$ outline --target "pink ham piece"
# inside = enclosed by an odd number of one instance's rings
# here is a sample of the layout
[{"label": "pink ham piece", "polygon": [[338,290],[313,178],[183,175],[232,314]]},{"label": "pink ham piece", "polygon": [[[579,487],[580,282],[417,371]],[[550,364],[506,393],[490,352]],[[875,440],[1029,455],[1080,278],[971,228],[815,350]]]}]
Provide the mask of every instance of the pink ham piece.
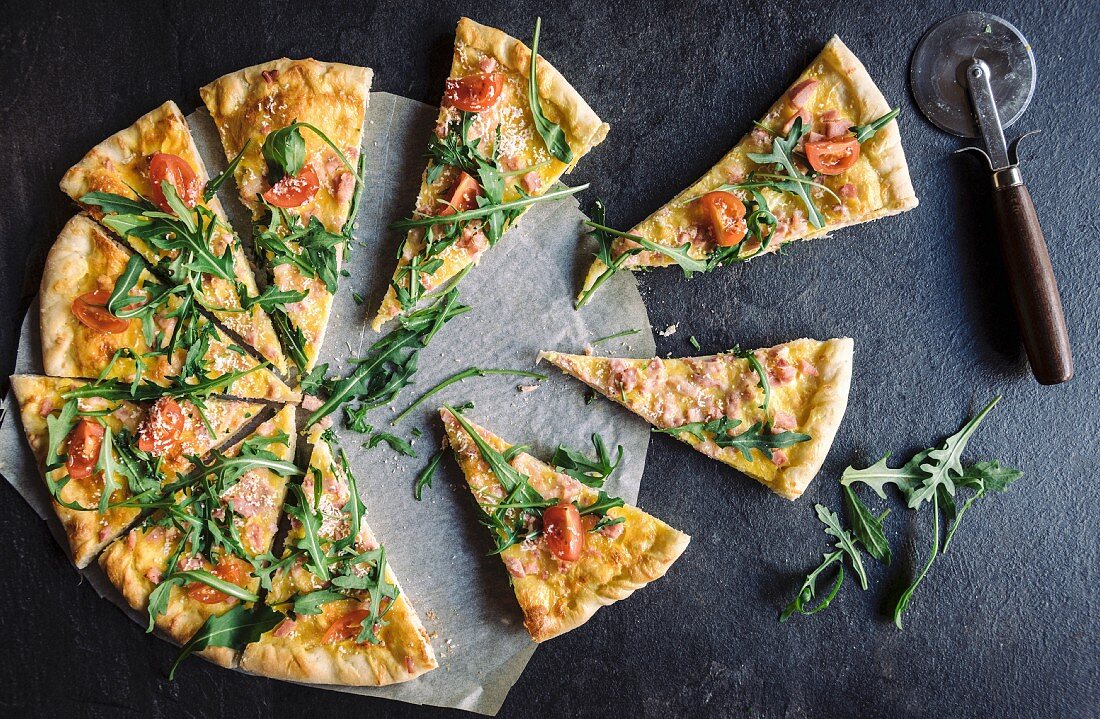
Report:
[{"label": "pink ham piece", "polygon": [[798,108],[802,108],[812,97],[815,90],[819,83],[816,79],[808,79],[800,82],[793,86],[788,92],[788,98],[793,105]]},{"label": "pink ham piece", "polygon": [[793,113],[786,121],[782,127],[781,134],[785,136],[789,134],[794,125],[796,119],[801,117],[804,128],[812,121],[812,117],[809,111],[801,107],[797,112]]},{"label": "pink ham piece", "polygon": [[484,56],[479,61],[479,68],[484,73],[493,73],[497,68],[498,64],[495,58],[491,56]]},{"label": "pink ham piece", "polygon": [[777,467],[786,465],[789,460],[786,452],[782,449],[772,450],[772,461]]},{"label": "pink ham piece", "polygon": [[838,188],[838,194],[842,197],[849,199],[857,197],[858,193],[856,186],[851,183],[847,183]]},{"label": "pink ham piece", "polygon": [[521,180],[524,187],[528,192],[538,192],[541,188],[541,178],[536,171],[530,171],[522,176]]},{"label": "pink ham piece", "polygon": [[296,625],[296,620],[290,618],[286,618],[280,622],[273,632],[272,635],[277,638],[283,638],[292,633]]},{"label": "pink ham piece", "polygon": [[624,530],[624,524],[622,522],[607,526],[600,529],[599,533],[613,540],[621,536]]},{"label": "pink ham piece", "polygon": [[639,375],[636,369],[630,366],[625,362],[618,358],[611,360],[611,370],[615,380],[624,391],[631,391],[637,387],[639,382]]},{"label": "pink ham piece", "polygon": [[779,431],[794,430],[798,427],[797,418],[792,414],[784,411],[776,410],[773,416],[773,429]]},{"label": "pink ham piece", "polygon": [[341,203],[346,203],[351,201],[355,189],[356,183],[354,175],[345,171],[336,176],[334,183],[334,195],[337,201]]},{"label": "pink ham piece", "polygon": [[157,567],[152,567],[145,572],[145,576],[152,584],[159,584],[162,577],[162,570]]},{"label": "pink ham piece", "polygon": [[254,471],[249,471],[242,476],[239,482],[222,495],[223,500],[232,507],[234,512],[247,519],[255,516],[273,506],[273,490],[261,475]]}]

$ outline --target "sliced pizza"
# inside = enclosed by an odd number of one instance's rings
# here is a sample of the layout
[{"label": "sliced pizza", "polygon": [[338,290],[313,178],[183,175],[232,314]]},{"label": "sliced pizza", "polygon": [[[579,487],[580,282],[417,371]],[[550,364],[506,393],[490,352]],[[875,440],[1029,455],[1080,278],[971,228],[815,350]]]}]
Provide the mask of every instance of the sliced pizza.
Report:
[{"label": "sliced pizza", "polygon": [[378,686],[407,681],[438,667],[425,629],[389,567],[384,548],[376,540],[363,516],[364,510],[347,459],[331,433],[315,428],[309,437],[314,446],[307,472],[301,484],[293,486],[287,512],[294,521],[284,544],[283,556],[274,572],[266,602],[286,616],[280,623],[243,651],[240,668],[259,675],[300,682],[365,686]]},{"label": "sliced pizza", "polygon": [[449,441],[483,515],[483,522],[492,529],[498,552],[508,571],[529,634],[540,643],[584,624],[600,608],[622,599],[665,574],[688,545],[690,537],[638,509],[548,465],[448,409],[441,410]]},{"label": "sliced pizza", "polygon": [[829,450],[846,409],[852,371],[853,343],[848,337],[822,341],[803,338],[765,349],[682,359],[625,359],[543,352],[539,356],[650,422],[661,432],[673,435],[706,455],[738,469],[787,499],[799,498],[819,470]]},{"label": "sliced pizza", "polygon": [[171,100],[142,117],[137,122],[100,143],[62,177],[61,189],[128,243],[174,285],[184,285],[193,292],[197,300],[230,329],[272,363],[279,372],[286,372],[285,360],[275,331],[260,299],[253,273],[238,237],[233,233],[215,193],[223,179],[210,180],[183,115]]},{"label": "sliced pizza", "polygon": [[862,64],[838,37],[832,37],[819,55],[747,135],[701,178],[628,232],[597,235],[602,244],[577,304],[583,304],[602,278],[621,268],[632,269],[679,264],[687,271],[704,271],[777,250],[791,241],[820,237],[839,228],[897,214],[917,205],[898,131],[895,115]]},{"label": "sliced pizza", "polygon": [[260,362],[230,339],[200,311],[187,288],[168,288],[145,270],[144,260],[120,247],[95,221],[78,214],[65,225],[47,256],[39,298],[43,363],[46,374],[55,376],[112,379],[128,382],[220,384],[222,391],[238,397],[286,402],[297,402],[301,397]]},{"label": "sliced pizza", "polygon": [[[168,488],[172,493],[158,499],[174,501],[171,507],[154,512],[137,527],[110,545],[99,558],[104,572],[134,609],[149,612],[149,628],[157,627],[174,640],[186,646],[204,626],[244,604],[257,603],[261,572],[272,544],[285,495],[287,478],[300,473],[293,461],[295,434],[294,406],[286,406],[227,452],[215,454],[204,466],[196,468]],[[223,666],[232,666],[238,648],[211,641],[198,648],[205,657]]]},{"label": "sliced pizza", "polygon": [[302,372],[313,368],[322,344],[345,253],[350,250],[350,240],[362,181],[361,143],[372,74],[371,69],[341,64],[285,58],[228,74],[202,88],[200,92],[218,130],[227,157],[235,164],[234,172],[241,201],[252,210],[256,225],[252,240],[256,251],[270,271],[271,287],[283,296],[269,308],[288,354]]},{"label": "sliced pizza", "polygon": [[[461,274],[492,247],[535,199],[551,199],[573,191],[547,191],[607,134],[609,128],[562,75],[541,56],[534,65],[532,52],[521,42],[499,30],[462,18],[457,26],[452,66],[445,90],[413,218],[395,226],[409,231],[399,250],[394,278],[371,325],[374,330],[415,306],[423,296]],[[537,54],[538,25],[533,43]]]},{"label": "sliced pizza", "polygon": [[261,404],[212,398],[190,400],[165,397],[152,401],[130,401],[111,389],[79,380],[16,374],[11,380],[26,437],[46,480],[55,511],[68,538],[74,564],[83,569],[105,545],[123,533],[142,513],[142,503],[189,470],[192,457],[202,457],[248,424],[263,409]]}]

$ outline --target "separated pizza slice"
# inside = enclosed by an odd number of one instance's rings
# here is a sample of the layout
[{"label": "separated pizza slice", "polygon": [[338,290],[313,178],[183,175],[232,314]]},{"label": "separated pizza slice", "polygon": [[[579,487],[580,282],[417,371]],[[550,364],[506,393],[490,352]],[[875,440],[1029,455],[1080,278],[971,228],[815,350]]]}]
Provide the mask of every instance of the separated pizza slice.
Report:
[{"label": "separated pizza slice", "polygon": [[388,564],[385,549],[378,543],[366,522],[355,479],[334,435],[316,428],[310,434],[313,449],[308,470],[300,486],[294,486],[287,510],[293,521],[284,543],[284,553],[273,574],[266,602],[285,616],[276,627],[245,648],[240,667],[244,670],[264,676],[300,682],[365,686],[378,686],[407,681],[438,667],[426,632]]},{"label": "separated pizza slice", "polygon": [[258,603],[259,574],[272,543],[285,496],[287,478],[301,473],[293,463],[295,436],[294,406],[288,405],[225,453],[217,453],[202,467],[194,469],[171,487],[172,493],[161,499],[174,501],[169,509],[159,510],[107,548],[99,558],[103,570],[133,609],[149,612],[150,632],[154,626],[185,647],[184,656],[192,650],[223,666],[232,666],[239,646],[228,646],[202,630],[231,612],[265,618],[274,616]]},{"label": "separated pizza slice", "polygon": [[483,521],[493,532],[498,551],[507,569],[530,636],[540,643],[584,624],[599,608],[622,599],[665,574],[688,545],[690,537],[637,508],[562,473],[446,408],[440,411],[451,446],[483,514]]},{"label": "separated pizza slice", "polygon": [[361,143],[372,74],[371,69],[341,64],[284,58],[229,74],[202,88],[200,92],[218,130],[227,158],[238,158],[234,172],[241,200],[252,210],[256,225],[252,240],[258,256],[266,263],[272,285],[283,298],[270,306],[272,317],[289,356],[302,371],[309,371],[316,362],[323,340],[344,256],[349,247],[362,181]]},{"label": "separated pizza slice", "polygon": [[124,532],[142,513],[142,502],[159,495],[160,490],[187,472],[194,457],[202,457],[247,425],[263,409],[261,404],[212,398],[199,399],[163,398],[153,401],[131,401],[103,387],[79,380],[16,374],[11,379],[26,437],[46,480],[55,511],[65,531],[75,565],[83,569],[104,546]]},{"label": "separated pizza slice", "polygon": [[198,309],[197,303],[186,288],[168,288],[146,271],[144,260],[120,247],[95,221],[78,214],[65,225],[47,256],[39,298],[43,364],[46,374],[54,376],[111,379],[159,384],[219,384],[222,391],[241,398],[296,402],[301,398],[262,363],[231,340]]},{"label": "separated pizza slice", "polygon": [[799,497],[819,470],[829,450],[846,408],[852,372],[853,342],[848,337],[823,341],[801,339],[759,350],[680,359],[625,359],[543,352],[539,356],[647,420],[661,432],[673,435],[706,455],[738,469],[789,500]]},{"label": "separated pizza slice", "polygon": [[[413,218],[394,227],[409,228],[399,253],[393,280],[372,323],[373,330],[415,306],[425,294],[440,287],[478,261],[520,217],[534,198],[551,199],[573,191],[547,191],[589,151],[605,138],[609,128],[562,75],[541,56],[533,68],[532,52],[521,42],[499,30],[462,18],[457,26],[452,66],[445,90]],[[533,43],[538,52],[538,25]]]},{"label": "separated pizza slice", "polygon": [[185,285],[222,323],[268,359],[279,372],[286,372],[285,360],[272,324],[263,307],[270,300],[259,300],[256,282],[240,241],[230,227],[215,193],[223,179],[210,180],[185,119],[174,102],[170,101],[141,117],[137,122],[100,143],[62,177],[61,189],[128,243],[174,285]]},{"label": "separated pizza slice", "polygon": [[602,247],[586,279],[578,304],[583,304],[602,278],[620,268],[634,269],[678,263],[687,270],[704,271],[777,250],[788,242],[824,236],[833,230],[909,210],[917,205],[898,131],[895,115],[863,65],[835,35],[811,64],[747,135],[701,178],[625,234],[645,239],[646,246],[622,236]]}]

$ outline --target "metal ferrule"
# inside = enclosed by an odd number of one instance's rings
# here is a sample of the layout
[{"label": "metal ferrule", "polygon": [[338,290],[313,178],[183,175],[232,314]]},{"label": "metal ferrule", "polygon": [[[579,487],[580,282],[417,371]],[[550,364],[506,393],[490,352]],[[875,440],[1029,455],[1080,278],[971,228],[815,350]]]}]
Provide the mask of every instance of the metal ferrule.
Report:
[{"label": "metal ferrule", "polygon": [[1018,165],[1013,165],[999,170],[993,171],[992,176],[993,184],[995,189],[1000,189],[1024,184],[1020,170]]}]

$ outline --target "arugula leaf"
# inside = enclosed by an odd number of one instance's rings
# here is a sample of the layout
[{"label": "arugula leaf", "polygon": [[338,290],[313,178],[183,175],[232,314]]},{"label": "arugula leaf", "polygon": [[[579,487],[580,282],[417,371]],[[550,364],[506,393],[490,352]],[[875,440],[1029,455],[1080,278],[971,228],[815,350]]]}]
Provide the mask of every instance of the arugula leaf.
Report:
[{"label": "arugula leaf", "polygon": [[373,448],[383,442],[399,453],[409,457],[416,458],[417,454],[408,442],[401,438],[389,433],[383,432],[376,432],[365,445],[368,448]]},{"label": "arugula leaf", "polygon": [[310,559],[305,567],[323,581],[328,581],[330,576],[326,554],[321,544],[320,532],[321,520],[316,507],[310,505],[300,484],[292,484],[289,489],[297,501],[293,504],[287,504],[286,513],[297,519],[301,526],[303,535],[296,543],[295,547],[306,551]]},{"label": "arugula leaf", "polygon": [[230,176],[232,176],[252,142],[251,138],[248,138],[239,153],[231,160],[223,171],[208,181],[205,186],[202,197],[204,202],[208,202],[214,198],[220,188]]},{"label": "arugula leaf", "polygon": [[280,290],[276,285],[268,285],[260,295],[253,296],[243,292],[239,294],[242,310],[249,310],[254,306],[258,306],[268,313],[277,307],[299,302],[307,297],[308,291]]},{"label": "arugula leaf", "polygon": [[322,589],[310,592],[295,599],[293,606],[293,611],[295,615],[314,615],[322,613],[322,605],[333,602],[350,599],[349,595],[343,592],[331,589]]},{"label": "arugula leaf", "polygon": [[473,209],[445,216],[426,216],[421,218],[401,220],[390,224],[388,229],[401,230],[458,222],[471,219],[484,218],[498,211],[516,209],[526,207],[534,204],[556,200],[578,193],[589,188],[590,184],[586,183],[575,187],[564,187],[560,189],[551,191],[539,196],[529,196],[495,205],[490,204]]},{"label": "arugula leaf", "polygon": [[284,619],[284,615],[264,604],[258,603],[249,608],[244,604],[237,604],[221,615],[211,615],[189,641],[184,645],[169,671],[168,679],[172,680],[179,665],[189,654],[212,646],[240,649],[248,644],[259,640],[262,635],[276,626]]},{"label": "arugula leaf", "polygon": [[103,478],[103,485],[100,495],[98,510],[101,515],[107,511],[110,501],[111,495],[122,486],[115,476],[122,473],[116,463],[113,454],[113,447],[114,443],[112,430],[109,424],[103,423],[104,433],[97,462],[94,469],[101,473]]},{"label": "arugula leaf", "polygon": [[863,503],[849,486],[844,486],[843,490],[846,507],[851,518],[852,531],[856,538],[872,557],[885,564],[890,564],[892,560],[892,552],[884,533],[882,519],[873,515],[867,506]]},{"label": "arugula leaf", "polygon": [[360,404],[353,406],[349,404],[345,408],[345,414],[344,427],[350,430],[365,434],[369,434],[374,431],[374,427],[366,421],[366,416],[371,408],[368,405]]},{"label": "arugula leaf", "polygon": [[537,73],[538,48],[541,28],[541,17],[537,17],[532,45],[528,88],[529,104],[535,127],[550,154],[560,161],[567,164],[572,162],[573,154],[563,131],[560,126],[546,118],[543,112],[538,92]]},{"label": "arugula leaf", "polygon": [[431,457],[427,465],[418,473],[414,487],[414,498],[418,501],[422,501],[422,493],[425,488],[431,488],[435,473],[438,468],[444,453],[442,449],[435,452]]},{"label": "arugula leaf", "polygon": [[810,435],[789,431],[775,433],[763,422],[757,422],[740,433],[730,434],[743,423],[739,420],[722,417],[711,421],[690,423],[677,427],[652,430],[656,432],[677,436],[684,432],[702,441],[710,440],[720,447],[733,447],[740,451],[746,461],[753,461],[750,449],[756,449],[771,459],[773,450],[785,448],[811,439]]},{"label": "arugula leaf", "polygon": [[[844,579],[844,571],[843,560],[845,555],[843,551],[838,550],[825,555],[822,563],[807,576],[795,599],[781,610],[779,621],[783,623],[796,613],[809,616],[824,610],[830,605],[837,595]],[[833,564],[839,562],[836,578],[829,592],[816,606],[809,606],[811,601],[817,596],[817,580],[820,574]]]},{"label": "arugula leaf", "polygon": [[795,147],[800,139],[810,130],[804,125],[801,118],[797,118],[786,138],[776,136],[772,141],[772,150],[768,153],[748,153],[747,157],[753,162],[763,165],[775,164],[786,173],[788,181],[779,185],[785,191],[798,197],[805,206],[810,223],[817,229],[824,228],[825,219],[814,203],[804,182],[807,178],[798,170],[793,161]]},{"label": "arugula leaf", "polygon": [[594,339],[590,342],[591,346],[622,337],[638,334],[642,331],[636,328],[624,330],[610,335],[604,336]]},{"label": "arugula leaf", "polygon": [[590,487],[601,487],[622,461],[624,451],[622,445],[618,445],[615,458],[613,462],[603,439],[597,432],[590,437],[596,451],[596,460],[592,460],[583,454],[559,444],[552,457],[551,463],[560,471]]},{"label": "arugula leaf", "polygon": [[854,126],[850,128],[857,141],[862,144],[873,137],[876,133],[887,125],[897,117],[900,113],[900,108],[894,108],[884,115],[867,124]]},{"label": "arugula leaf", "polygon": [[304,163],[306,146],[297,122],[268,133],[262,146],[262,154],[268,164],[269,170],[274,177],[279,178],[286,176],[296,176]]},{"label": "arugula leaf", "polygon": [[476,367],[469,367],[439,382],[420,396],[389,423],[392,425],[396,425],[416,408],[429,398],[450,386],[472,377],[484,377],[492,375],[502,375],[528,377],[539,380],[547,380],[547,375],[531,371],[507,369],[483,369]]},{"label": "arugula leaf", "polygon": [[326,376],[329,366],[328,362],[316,366],[300,380],[300,389],[303,394],[317,396],[318,392],[328,381]]},{"label": "arugula leaf", "polygon": [[169,607],[172,587],[183,586],[185,580],[183,576],[176,574],[172,574],[162,580],[151,592],[148,599],[147,608],[148,621],[146,632],[151,634],[154,630],[156,618],[166,613]]},{"label": "arugula leaf", "polygon": [[49,414],[46,418],[47,429],[48,451],[46,457],[45,470],[47,474],[65,464],[67,449],[67,438],[75,426],[78,409],[77,399],[70,399],[66,401],[58,415]]}]

